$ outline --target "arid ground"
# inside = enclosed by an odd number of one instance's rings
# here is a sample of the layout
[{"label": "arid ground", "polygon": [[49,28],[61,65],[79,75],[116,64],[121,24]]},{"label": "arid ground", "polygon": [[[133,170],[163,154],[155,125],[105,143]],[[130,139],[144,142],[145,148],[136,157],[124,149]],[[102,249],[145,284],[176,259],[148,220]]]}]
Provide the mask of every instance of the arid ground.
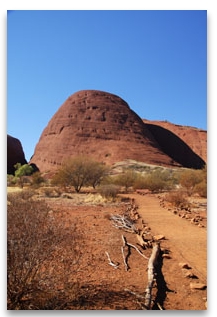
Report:
[{"label": "arid ground", "polygon": [[[77,227],[82,229],[85,233],[85,246],[81,245],[76,246],[82,255],[81,260],[83,269],[75,273],[74,279],[78,280],[82,286],[82,295],[78,301],[68,305],[67,309],[116,310],[138,310],[145,309],[144,304],[145,291],[148,281],[147,269],[148,261],[152,251],[152,247],[142,249],[136,238],[136,234],[115,227],[111,217],[117,215],[123,215],[136,206],[137,219],[134,224],[138,228],[148,228],[149,232],[148,236],[155,240],[160,239],[160,252],[156,269],[156,279],[152,293],[152,310],[207,310],[207,231],[206,198],[191,198],[195,209],[191,211],[178,211],[163,201],[164,194],[135,193],[123,194],[118,202],[106,202],[97,201],[97,195],[80,193],[82,194],[73,194],[67,198],[45,198],[54,216],[59,222],[58,217],[76,221]],[[127,242],[137,247],[147,258],[143,257],[135,248],[129,248],[127,262],[129,266],[127,271],[125,265],[121,247],[123,246],[123,236]],[[117,267],[109,265],[109,258]],[[154,237],[160,235],[163,237]]]}]

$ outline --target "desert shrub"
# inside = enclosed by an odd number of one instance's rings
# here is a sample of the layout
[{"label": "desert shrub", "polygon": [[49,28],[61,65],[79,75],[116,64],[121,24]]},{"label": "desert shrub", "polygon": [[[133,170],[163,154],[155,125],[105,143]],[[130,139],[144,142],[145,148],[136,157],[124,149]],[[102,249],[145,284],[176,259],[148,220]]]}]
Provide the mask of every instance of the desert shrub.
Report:
[{"label": "desert shrub", "polygon": [[179,191],[169,192],[169,193],[165,195],[165,200],[169,202],[174,206],[176,207],[185,208],[189,206],[189,203],[186,196],[186,193],[182,191],[178,190]]},{"label": "desert shrub", "polygon": [[168,176],[169,174],[156,171],[155,171],[151,173],[143,176],[138,176],[134,184],[134,189],[148,189],[153,192],[158,192],[163,190],[167,190],[171,188],[172,186],[171,180],[170,180]]},{"label": "desert shrub", "polygon": [[134,171],[129,169],[125,169],[123,173],[117,176],[116,175],[115,182],[116,184],[125,187],[125,191],[127,192],[129,188],[133,186],[137,178],[137,173]]},{"label": "desert shrub", "polygon": [[23,189],[18,193],[17,194],[18,199],[28,200],[34,196],[35,195],[35,191],[33,189],[27,188],[25,189]]},{"label": "desert shrub", "polygon": [[116,198],[118,193],[119,193],[120,187],[114,184],[108,184],[106,185],[101,185],[99,188],[99,193],[100,193],[102,197],[104,197],[108,199],[110,198],[114,199]]},{"label": "desert shrub", "polygon": [[204,182],[206,183],[207,174],[206,171],[206,166],[204,169],[200,170],[196,170],[190,169],[183,171],[180,175],[179,181],[181,185],[187,192],[189,196],[191,196],[195,190],[195,188],[199,183]]},{"label": "desert shrub", "polygon": [[37,187],[39,187],[44,181],[45,183],[45,180],[42,175],[41,172],[38,171],[32,174],[32,186]]},{"label": "desert shrub", "polygon": [[45,189],[44,187],[42,191],[41,189],[41,193],[45,195],[46,197],[53,198],[60,197],[62,193],[61,189],[56,187],[57,188],[49,187],[45,187]]},{"label": "desert shrub", "polygon": [[134,190],[139,189],[145,189],[147,188],[147,184],[146,177],[141,175],[138,175],[133,185]]},{"label": "desert shrub", "polygon": [[7,186],[14,186],[16,183],[16,179],[15,179],[14,175],[10,174],[7,174]]},{"label": "desert shrub", "polygon": [[106,175],[105,175],[102,180],[100,186],[105,185],[115,184],[115,182],[116,176]]},{"label": "desert shrub", "polygon": [[68,302],[77,296],[78,284],[73,278],[79,267],[80,259],[80,253],[77,247],[79,243],[85,244],[81,234],[76,230],[76,221],[71,222],[60,217],[57,221],[50,212],[48,207],[44,201],[35,201],[31,199],[23,200],[18,193],[8,195],[7,234],[7,308],[10,310],[25,310],[30,309],[34,310],[49,309],[60,309]]},{"label": "desert shrub", "polygon": [[206,181],[203,181],[195,185],[194,189],[194,193],[196,193],[200,196],[206,198],[207,198],[207,185]]}]

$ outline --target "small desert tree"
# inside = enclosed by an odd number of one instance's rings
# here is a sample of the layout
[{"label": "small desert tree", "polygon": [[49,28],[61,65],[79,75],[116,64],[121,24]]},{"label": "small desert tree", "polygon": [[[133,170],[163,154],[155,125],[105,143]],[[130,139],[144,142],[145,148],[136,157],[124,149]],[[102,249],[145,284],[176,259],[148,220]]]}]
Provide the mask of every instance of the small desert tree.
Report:
[{"label": "small desert tree", "polygon": [[101,181],[107,170],[105,166],[102,164],[90,159],[90,158],[83,156],[80,156],[72,158],[66,160],[53,178],[52,183],[56,185],[60,185],[64,187],[73,186],[76,192],[80,192],[80,191],[83,186],[87,186],[91,185],[95,188]]},{"label": "small desert tree", "polygon": [[32,166],[27,164],[21,165],[21,163],[18,163],[14,165],[15,169],[16,169],[15,172],[15,178],[19,180],[19,183],[21,187],[23,187],[25,176],[27,176],[32,174],[34,169],[33,168]]},{"label": "small desert tree", "polygon": [[104,164],[93,160],[89,160],[88,162],[87,160],[88,170],[88,177],[87,184],[92,186],[95,189],[101,182],[104,177],[108,174],[109,170]]},{"label": "small desert tree", "polygon": [[128,192],[129,187],[133,186],[137,178],[137,174],[138,175],[135,171],[129,169],[125,169],[122,174],[118,175],[115,180],[115,183],[121,186],[123,186],[125,187],[125,191]]}]

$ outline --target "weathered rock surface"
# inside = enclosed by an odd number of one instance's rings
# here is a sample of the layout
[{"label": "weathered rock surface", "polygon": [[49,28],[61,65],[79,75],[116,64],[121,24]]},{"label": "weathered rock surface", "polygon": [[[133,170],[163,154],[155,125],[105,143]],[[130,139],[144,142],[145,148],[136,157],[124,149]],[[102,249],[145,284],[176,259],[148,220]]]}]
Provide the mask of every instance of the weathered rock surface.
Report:
[{"label": "weathered rock surface", "polygon": [[36,164],[38,168],[42,171],[52,170],[58,168],[65,158],[80,155],[88,155],[97,160],[110,164],[126,159],[132,159],[152,164],[168,166],[180,166],[180,164],[163,152],[150,131],[139,116],[134,112],[130,108],[126,102],[118,96],[105,92],[93,90],[84,90],[76,93],[68,98],[54,115],[43,132],[35,149],[34,154],[30,162]]},{"label": "weathered rock surface", "polygon": [[153,135],[162,148],[162,150],[170,156],[176,161],[185,167],[194,168],[199,168],[203,167],[204,163],[207,163],[207,131],[193,127],[179,125],[171,123],[167,121],[151,121],[143,118],[143,122],[146,124]]},{"label": "weathered rock surface", "polygon": [[27,163],[20,140],[9,135],[7,135],[7,174],[13,174],[15,170],[14,165],[17,163],[25,164]]}]

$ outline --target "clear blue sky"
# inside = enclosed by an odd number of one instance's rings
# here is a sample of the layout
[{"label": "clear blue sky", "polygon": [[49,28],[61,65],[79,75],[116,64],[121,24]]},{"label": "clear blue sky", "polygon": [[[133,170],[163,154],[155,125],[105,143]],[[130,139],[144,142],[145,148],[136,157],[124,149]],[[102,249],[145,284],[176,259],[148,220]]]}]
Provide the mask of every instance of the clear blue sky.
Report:
[{"label": "clear blue sky", "polygon": [[151,120],[167,120],[173,123],[207,129],[207,12],[202,10],[150,11],[142,10],[114,11],[68,11],[19,11],[9,11],[7,17],[7,133],[21,140],[27,161],[29,160],[44,128],[61,105],[69,96],[77,91],[85,89],[94,89],[106,91],[122,97],[139,116]]}]

